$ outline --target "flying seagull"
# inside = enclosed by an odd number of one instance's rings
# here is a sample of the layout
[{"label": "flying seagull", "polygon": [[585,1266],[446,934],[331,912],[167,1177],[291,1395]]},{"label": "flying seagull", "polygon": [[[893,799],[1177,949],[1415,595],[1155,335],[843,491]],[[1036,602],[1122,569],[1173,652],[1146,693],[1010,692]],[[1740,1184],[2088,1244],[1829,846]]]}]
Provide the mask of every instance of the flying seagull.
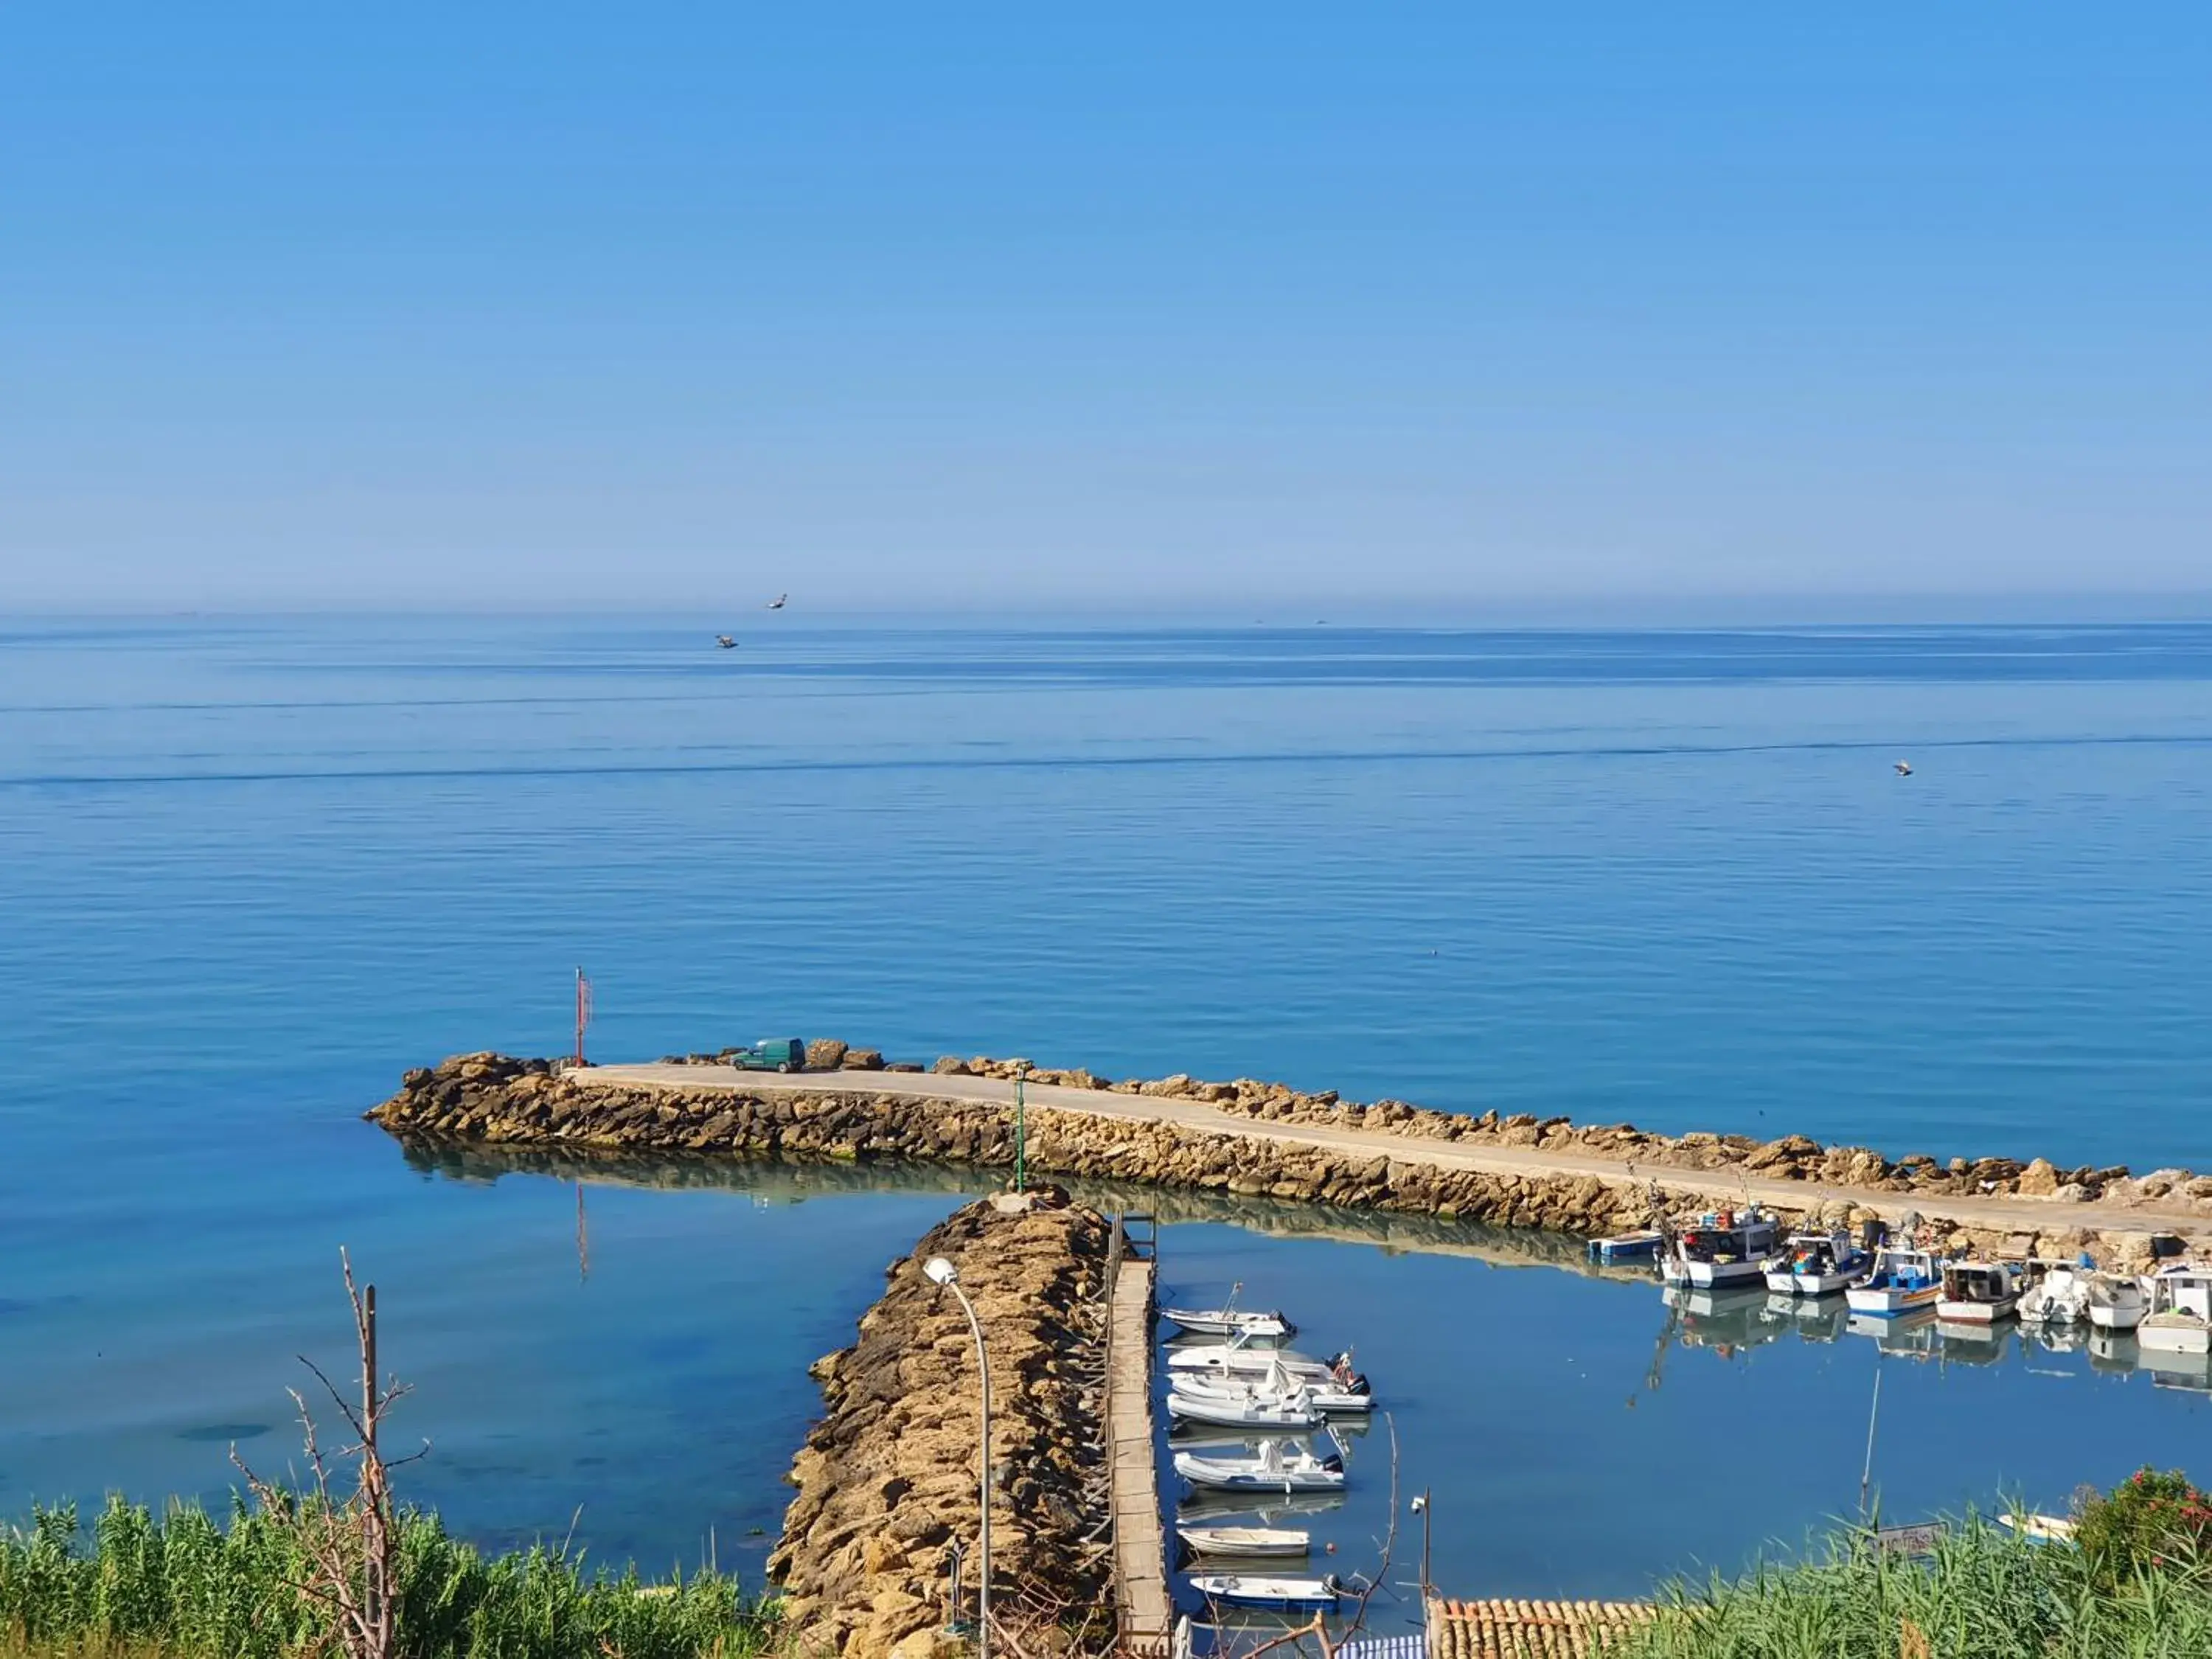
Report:
[{"label": "flying seagull", "polygon": [[1912,769],[1909,763],[1900,759],[1893,763],[1893,769],[1896,774],[1901,777],[1912,775]]},{"label": "flying seagull", "polygon": [[733,637],[726,634],[716,635],[716,645],[724,650],[736,648],[737,641]]},{"label": "flying seagull", "polygon": [[773,611],[779,611],[786,607],[788,597],[787,593],[781,593],[768,603],[765,608]]}]

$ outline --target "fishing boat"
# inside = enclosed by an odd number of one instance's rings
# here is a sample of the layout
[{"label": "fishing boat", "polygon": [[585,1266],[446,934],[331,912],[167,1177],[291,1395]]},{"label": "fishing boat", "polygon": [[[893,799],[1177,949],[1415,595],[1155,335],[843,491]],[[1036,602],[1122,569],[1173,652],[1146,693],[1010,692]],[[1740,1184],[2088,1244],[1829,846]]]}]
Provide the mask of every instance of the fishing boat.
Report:
[{"label": "fishing boat", "polygon": [[1316,1577],[1261,1576],[1230,1573],[1200,1573],[1189,1577],[1190,1587],[1206,1599],[1226,1604],[1283,1610],[1319,1610],[1334,1607],[1342,1592],[1334,1576]]},{"label": "fishing boat", "polygon": [[2020,1298],[2020,1273],[2014,1263],[1958,1261],[1945,1263],[1941,1273],[1941,1293],[1936,1304],[1939,1320],[1954,1324],[1991,1325],[2014,1312]]},{"label": "fishing boat", "polygon": [[1241,1334],[1248,1338],[1286,1340],[1295,1335],[1297,1328],[1278,1310],[1245,1311],[1229,1307],[1200,1310],[1160,1308],[1158,1316],[1195,1335],[1224,1337]]},{"label": "fishing boat", "polygon": [[1266,1401],[1287,1401],[1303,1395],[1316,1410],[1329,1414],[1357,1414],[1372,1411],[1375,1402],[1370,1385],[1365,1376],[1355,1374],[1342,1379],[1330,1373],[1317,1376],[1293,1373],[1279,1364],[1256,1375],[1194,1372],[1170,1372],[1170,1390],[1189,1397],[1222,1399],[1255,1398]]},{"label": "fishing boat", "polygon": [[2189,1263],[2177,1263],[2163,1267],[2148,1279],[2148,1309],[2135,1328],[2139,1344],[2146,1354],[2154,1352],[2186,1354],[2212,1353],[2212,1269]]},{"label": "fishing boat", "polygon": [[1243,1457],[1203,1456],[1189,1452],[1176,1452],[1171,1462],[1176,1473],[1194,1486],[1229,1492],[1263,1493],[1337,1491],[1346,1484],[1341,1453],[1321,1455],[1305,1447],[1270,1439],[1261,1443],[1255,1452]]},{"label": "fishing boat", "polygon": [[1240,1333],[1224,1340],[1171,1346],[1166,1351],[1166,1364],[1170,1373],[1263,1375],[1277,1364],[1294,1376],[1318,1379],[1350,1373],[1350,1350],[1322,1359],[1279,1346],[1273,1340]]},{"label": "fishing boat", "polygon": [[2088,1275],[2087,1291],[2087,1315],[2094,1329],[2123,1332],[2136,1330],[2148,1310],[2148,1298],[2142,1280],[2136,1275],[2100,1271]]},{"label": "fishing boat", "polygon": [[1769,1290],[1797,1296],[1819,1297],[1840,1291],[1872,1268],[1872,1258],[1845,1233],[1839,1231],[1826,1234],[1795,1234],[1787,1238],[1778,1254],[1763,1263],[1764,1279]]},{"label": "fishing boat", "polygon": [[1171,1417],[1209,1425],[1259,1431],[1310,1430],[1321,1426],[1324,1417],[1302,1389],[1283,1396],[1263,1396],[1249,1391],[1242,1395],[1194,1394],[1171,1389],[1166,1406]]},{"label": "fishing boat", "polygon": [[1763,1283],[1762,1261],[1775,1252],[1779,1236],[1778,1222],[1755,1206],[1740,1213],[1727,1210],[1706,1212],[1674,1234],[1662,1257],[1662,1276],[1667,1283],[1704,1290]]},{"label": "fishing boat", "polygon": [[1917,1249],[1885,1247],[1876,1253],[1874,1266],[1867,1276],[1845,1288],[1846,1302],[1853,1313],[1887,1318],[1935,1306],[1943,1295],[1941,1266],[1929,1252]]},{"label": "fishing boat", "polygon": [[1614,1265],[1653,1261],[1664,1244],[1664,1234],[1655,1227],[1592,1240],[1587,1247],[1587,1260],[1600,1265]]},{"label": "fishing boat", "polygon": [[1232,1526],[1213,1527],[1178,1527],[1179,1536],[1194,1555],[1245,1559],[1304,1559],[1310,1551],[1310,1533],[1303,1529]]},{"label": "fishing boat", "polygon": [[2090,1273],[2084,1265],[2060,1262],[2031,1264],[2041,1271],[2021,1294],[2017,1310],[2023,1322],[2039,1327],[2066,1327],[2087,1318],[2090,1304]]}]

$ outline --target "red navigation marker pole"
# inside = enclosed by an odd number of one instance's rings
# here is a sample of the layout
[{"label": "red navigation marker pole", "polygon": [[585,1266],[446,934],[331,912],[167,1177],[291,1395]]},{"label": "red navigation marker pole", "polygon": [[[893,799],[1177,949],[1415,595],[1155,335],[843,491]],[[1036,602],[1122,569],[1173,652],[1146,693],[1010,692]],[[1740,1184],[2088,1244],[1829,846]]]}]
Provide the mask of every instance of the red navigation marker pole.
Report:
[{"label": "red navigation marker pole", "polygon": [[585,1033],[590,1021],[592,1008],[592,996],[590,982],[580,965],[575,973],[575,1017],[574,1063],[580,1066],[587,1064],[585,1053]]}]

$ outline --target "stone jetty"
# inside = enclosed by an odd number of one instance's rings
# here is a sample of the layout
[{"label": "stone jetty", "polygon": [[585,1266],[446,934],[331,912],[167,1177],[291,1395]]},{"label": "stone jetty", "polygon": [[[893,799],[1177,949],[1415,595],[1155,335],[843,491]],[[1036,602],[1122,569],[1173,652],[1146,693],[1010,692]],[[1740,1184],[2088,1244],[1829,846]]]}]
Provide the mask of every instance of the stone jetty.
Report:
[{"label": "stone jetty", "polygon": [[856,1342],[815,1364],[827,1411],[796,1456],[789,1478],[797,1489],[768,1571],[782,1588],[785,1624],[799,1652],[857,1659],[924,1659],[966,1649],[945,1637],[951,1549],[958,1546],[968,1616],[973,1616],[977,1554],[978,1376],[972,1335],[956,1299],[925,1278],[921,1264],[938,1255],[953,1261],[983,1328],[993,1376],[994,1590],[1002,1618],[1105,1608],[1110,1571],[1103,1444],[1103,1291],[1112,1223],[1049,1187],[974,1203],[956,1212],[888,1269],[886,1291],[860,1322]]},{"label": "stone jetty", "polygon": [[714,1055],[674,1056],[657,1065],[566,1069],[559,1063],[477,1054],[408,1073],[399,1093],[368,1115],[398,1135],[431,1141],[852,1160],[881,1158],[1000,1166],[1013,1159],[1012,1078],[1026,1078],[1026,1158],[1036,1171],[1596,1235],[1644,1224],[1656,1206],[1755,1201],[1830,1224],[1917,1215],[1938,1227],[1949,1248],[2030,1248],[2055,1255],[2090,1247],[2117,1265],[2146,1259],[2154,1232],[2212,1236],[2212,1178],[2173,1170],[2138,1177],[2124,1167],[2062,1169],[2043,1159],[1889,1158],[1869,1148],[1824,1146],[1802,1136],[1662,1135],[1626,1125],[1580,1126],[1561,1118],[1447,1113],[1389,1099],[1364,1103],[1249,1079],[1208,1083],[1182,1075],[1115,1082],[1086,1071],[1041,1069],[1023,1060],[944,1057],[929,1066],[887,1065],[878,1051],[816,1043],[808,1072],[788,1077],[733,1071]]}]

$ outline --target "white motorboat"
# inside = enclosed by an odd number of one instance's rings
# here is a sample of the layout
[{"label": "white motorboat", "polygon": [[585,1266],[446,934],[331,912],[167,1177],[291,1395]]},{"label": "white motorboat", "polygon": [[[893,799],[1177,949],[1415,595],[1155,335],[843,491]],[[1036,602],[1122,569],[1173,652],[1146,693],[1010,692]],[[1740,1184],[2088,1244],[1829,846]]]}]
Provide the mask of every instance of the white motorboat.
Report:
[{"label": "white motorboat", "polygon": [[1194,1398],[1235,1400],[1248,1398],[1285,1402],[1304,1396],[1316,1410],[1330,1414],[1354,1414],[1371,1412],[1375,1403],[1369,1379],[1357,1374],[1344,1379],[1327,1373],[1320,1376],[1294,1374],[1279,1364],[1256,1375],[1190,1372],[1170,1372],[1170,1381],[1172,1392]]},{"label": "white motorboat", "polygon": [[1209,1601],[1234,1605],[1285,1610],[1326,1609],[1335,1606],[1342,1592],[1335,1577],[1258,1576],[1231,1573],[1191,1574],[1188,1581],[1193,1589]]},{"label": "white motorboat", "polygon": [[1179,1535],[1194,1555],[1246,1559],[1304,1559],[1310,1551],[1310,1534],[1307,1530],[1261,1527],[1178,1527]]},{"label": "white motorboat", "polygon": [[2040,1273],[2021,1294],[2017,1310],[2024,1323],[2039,1327],[2066,1327],[2087,1318],[2090,1304],[2090,1273],[2084,1265],[2060,1262],[2039,1263]]},{"label": "white motorboat", "polygon": [[1172,1417],[1203,1424],[1259,1431],[1301,1431],[1322,1426],[1323,1416],[1302,1390],[1285,1396],[1267,1397],[1248,1392],[1241,1395],[1218,1395],[1170,1389],[1166,1407]]},{"label": "white motorboat", "polygon": [[1874,1266],[1869,1275],[1845,1288],[1847,1304],[1853,1313],[1887,1318],[1935,1306],[1943,1295],[1941,1266],[1932,1253],[1916,1249],[1885,1247],[1876,1252]]},{"label": "white motorboat", "polygon": [[1726,1210],[1706,1212],[1673,1234],[1662,1255],[1662,1276],[1667,1283],[1705,1290],[1764,1283],[1763,1261],[1774,1254],[1781,1233],[1775,1218],[1755,1207],[1740,1212]]},{"label": "white motorboat", "polygon": [[1342,1456],[1336,1453],[1322,1455],[1305,1447],[1271,1440],[1262,1443],[1256,1451],[1244,1457],[1203,1456],[1185,1451],[1173,1454],[1174,1472],[1194,1486],[1221,1492],[1264,1493],[1338,1491],[1346,1484]]},{"label": "white motorboat", "polygon": [[1941,1293],[1936,1304],[1939,1320],[1954,1324],[1991,1325],[2014,1312],[2020,1296],[2020,1273],[2013,1263],[1957,1261],[1943,1264],[1941,1278]]},{"label": "white motorboat", "polygon": [[1351,1357],[1348,1352],[1324,1359],[1276,1346],[1272,1340],[1256,1339],[1241,1333],[1221,1341],[1173,1346],[1166,1350],[1166,1364],[1170,1372],[1262,1375],[1277,1364],[1297,1377],[1325,1378],[1341,1371],[1348,1375]]},{"label": "white motorboat", "polygon": [[1278,1310],[1247,1311],[1226,1307],[1204,1310],[1160,1308],[1158,1316],[1194,1334],[1222,1337],[1241,1334],[1248,1337],[1287,1339],[1295,1335],[1297,1328]]},{"label": "white motorboat", "polygon": [[2148,1298],[2142,1280],[2135,1275],[2100,1271],[2089,1275],[2087,1282],[2087,1316],[2093,1328],[2104,1331],[2124,1332],[2136,1330],[2148,1310]]},{"label": "white motorboat", "polygon": [[1839,1292],[1873,1267],[1872,1257],[1843,1231],[1823,1234],[1796,1234],[1786,1239],[1778,1254],[1761,1264],[1766,1286],[1771,1291],[1797,1296],[1817,1297]]},{"label": "white motorboat", "polygon": [[2199,1355],[2212,1352],[2212,1269],[2190,1263],[2174,1263],[2160,1269],[2148,1279],[2148,1308],[2136,1328],[2138,1342],[2146,1354],[2154,1352]]}]

